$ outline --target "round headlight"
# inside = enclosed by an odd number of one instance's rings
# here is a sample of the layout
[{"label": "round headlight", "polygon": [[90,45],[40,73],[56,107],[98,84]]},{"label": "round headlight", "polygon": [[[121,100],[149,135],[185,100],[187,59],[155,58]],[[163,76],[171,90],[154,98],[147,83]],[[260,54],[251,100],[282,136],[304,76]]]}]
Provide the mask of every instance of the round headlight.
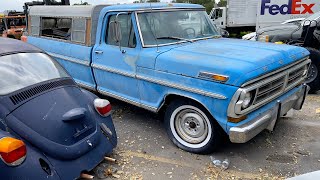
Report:
[{"label": "round headlight", "polygon": [[245,109],[249,107],[251,102],[252,96],[250,92],[247,92],[244,97],[242,105],[242,108]]}]

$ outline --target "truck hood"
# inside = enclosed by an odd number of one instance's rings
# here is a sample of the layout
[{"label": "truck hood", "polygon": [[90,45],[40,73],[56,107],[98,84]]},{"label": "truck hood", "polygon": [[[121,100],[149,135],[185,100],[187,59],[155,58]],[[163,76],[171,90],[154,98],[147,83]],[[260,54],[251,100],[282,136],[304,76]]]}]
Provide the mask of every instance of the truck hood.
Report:
[{"label": "truck hood", "polygon": [[309,52],[305,49],[300,47],[285,45],[278,45],[270,43],[265,43],[232,39],[221,38],[217,39],[212,39],[194,42],[194,43],[183,44],[159,55],[156,61],[156,70],[195,78],[198,78],[200,72],[207,72],[229,76],[229,80],[224,83],[235,86],[240,86],[244,83],[250,80],[285,66],[303,58],[309,55]]}]

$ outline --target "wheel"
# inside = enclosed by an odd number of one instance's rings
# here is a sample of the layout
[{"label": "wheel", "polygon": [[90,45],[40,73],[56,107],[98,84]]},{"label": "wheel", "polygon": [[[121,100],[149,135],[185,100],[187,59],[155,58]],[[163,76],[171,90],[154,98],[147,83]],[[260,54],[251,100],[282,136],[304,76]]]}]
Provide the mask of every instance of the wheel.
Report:
[{"label": "wheel", "polygon": [[203,154],[207,154],[212,152],[220,145],[221,139],[221,127],[203,107],[192,101],[184,100],[177,100],[169,104],[165,113],[164,121],[166,128],[167,133],[172,142],[180,148],[186,151],[194,153]]},{"label": "wheel", "polygon": [[320,90],[320,51],[313,48],[306,48],[309,50],[310,54],[310,58],[312,62],[312,63],[309,68],[308,74],[305,82],[310,86],[310,93],[315,93]]}]

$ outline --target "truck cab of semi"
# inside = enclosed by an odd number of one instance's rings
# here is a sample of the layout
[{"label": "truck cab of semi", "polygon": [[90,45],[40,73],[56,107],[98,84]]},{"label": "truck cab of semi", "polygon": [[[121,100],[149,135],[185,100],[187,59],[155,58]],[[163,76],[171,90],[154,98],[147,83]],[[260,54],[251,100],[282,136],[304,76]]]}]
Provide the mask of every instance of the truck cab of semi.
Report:
[{"label": "truck cab of semi", "polygon": [[224,29],[226,29],[227,25],[227,10],[226,12],[227,8],[225,7],[215,7],[217,8],[213,8],[209,14],[209,17],[213,20],[215,25],[219,28]]},{"label": "truck cab of semi", "polygon": [[182,149],[195,153],[209,153],[217,149],[225,133],[233,143],[245,143],[265,129],[273,130],[277,120],[291,109],[301,109],[308,90],[307,86],[303,84],[310,63],[308,50],[300,47],[252,42],[223,38],[219,33],[206,13],[203,6],[191,4],[159,3],[85,6],[41,7],[34,6],[30,7],[27,42],[43,49],[65,67],[78,84],[85,88],[104,94],[156,113],[164,113],[164,123],[169,137],[175,145]]}]

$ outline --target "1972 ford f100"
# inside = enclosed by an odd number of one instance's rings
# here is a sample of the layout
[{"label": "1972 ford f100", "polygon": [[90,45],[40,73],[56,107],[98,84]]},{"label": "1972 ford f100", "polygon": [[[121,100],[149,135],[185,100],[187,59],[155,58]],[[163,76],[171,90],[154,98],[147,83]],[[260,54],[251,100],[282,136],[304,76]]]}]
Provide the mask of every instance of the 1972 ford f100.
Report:
[{"label": "1972 ford f100", "polygon": [[300,47],[253,42],[222,38],[210,21],[203,6],[191,4],[176,4],[154,3],[147,4],[106,5],[90,6],[69,6],[31,7],[28,19],[28,35],[24,40],[43,49],[61,63],[69,72],[79,85],[98,92],[127,102],[154,112],[165,112],[165,125],[170,139],[179,147],[185,150],[196,153],[210,153],[218,147],[222,135],[227,134],[233,143],[245,143],[265,129],[273,130],[277,120],[291,109],[301,110],[308,88],[303,84],[310,63],[308,50]]}]

